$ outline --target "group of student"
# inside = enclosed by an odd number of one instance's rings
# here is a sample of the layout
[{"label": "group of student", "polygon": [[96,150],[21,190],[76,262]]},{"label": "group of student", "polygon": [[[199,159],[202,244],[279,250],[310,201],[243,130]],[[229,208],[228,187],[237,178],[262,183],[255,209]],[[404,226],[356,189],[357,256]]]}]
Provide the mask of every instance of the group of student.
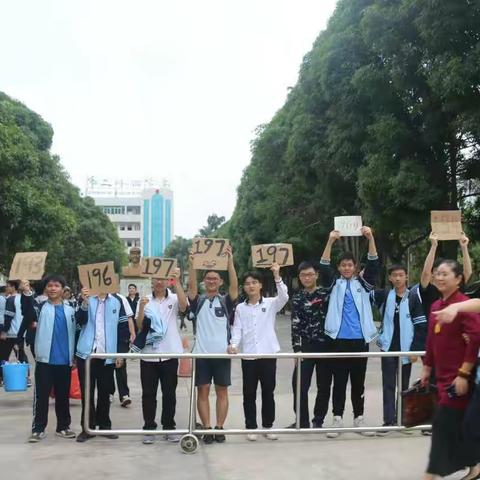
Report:
[{"label": "group of student", "polygon": [[[64,299],[65,279],[57,275],[46,277],[43,301],[35,300],[28,282],[22,282],[20,294],[10,293],[6,300],[0,347],[4,359],[14,346],[20,345],[25,331],[35,330],[34,351],[36,359],[33,427],[30,442],[37,442],[46,435],[49,390],[54,386],[57,418],[57,435],[68,438],[77,436],[71,431],[68,396],[71,366],[75,362],[78,369],[82,394],[82,430],[76,441],[83,442],[94,436],[86,432],[83,417],[85,393],[85,359],[92,353],[112,353],[134,351],[163,355],[184,353],[177,321],[180,312],[193,322],[195,338],[193,353],[213,354],[218,353],[274,354],[281,351],[275,329],[276,316],[288,302],[289,294],[276,263],[271,267],[277,295],[266,297],[263,292],[264,276],[256,272],[247,272],[242,279],[242,300],[238,300],[239,288],[232,250],[228,248],[228,294],[220,295],[224,279],[217,270],[203,271],[204,293],[198,294],[197,272],[190,255],[188,292],[184,292],[178,268],[174,274],[174,293],[168,280],[152,279],[152,293],[139,299],[132,284],[127,298],[117,294],[92,295],[84,288],[77,306]],[[409,289],[406,269],[401,264],[388,267],[389,289],[375,289],[379,270],[379,259],[372,230],[365,226],[361,232],[368,242],[368,256],[362,271],[352,253],[346,252],[339,257],[336,270],[330,262],[332,246],[341,237],[338,231],[331,231],[319,264],[305,261],[298,266],[299,289],[291,298],[292,345],[294,352],[366,352],[375,339],[382,351],[426,351],[421,382],[429,384],[434,368],[439,394],[439,408],[432,429],[432,449],[426,478],[448,474],[467,466],[472,469],[465,479],[476,478],[480,473],[475,442],[465,437],[462,427],[467,408],[475,404],[470,398],[480,340],[480,316],[476,313],[463,313],[459,302],[469,299],[460,290],[472,274],[466,235],[460,239],[465,269],[455,260],[434,260],[438,241],[435,234],[430,235],[431,246],[419,284]],[[334,428],[343,427],[347,385],[350,380],[354,427],[364,427],[365,384],[366,358],[304,359],[301,363],[300,406],[294,401],[294,411],[299,410],[301,428],[322,428],[332,396]],[[214,430],[202,437],[205,444],[225,442],[223,431],[228,411],[228,388],[231,383],[231,359],[201,359],[196,360],[197,407],[203,430]],[[178,363],[176,358],[148,359],[140,360],[145,445],[153,443],[156,437],[148,431],[156,430],[157,390],[160,382],[162,396],[161,425],[164,430],[174,430]],[[261,424],[264,429],[272,429],[275,419],[276,358],[242,359],[243,404],[248,441],[258,440],[256,401],[258,383],[261,388]],[[121,361],[93,359],[91,365],[90,428],[111,429],[110,396],[114,388],[114,367],[125,368]],[[397,423],[396,386],[398,359],[385,356],[382,360],[383,405],[384,427]],[[402,359],[402,390],[410,384],[411,365],[417,358],[409,356]],[[314,370],[316,374],[317,392],[312,419],[308,404],[308,394]],[[208,399],[213,382],[216,395],[216,419],[213,423]],[[380,332],[373,319],[376,308],[381,318]],[[179,441],[179,435],[167,434],[167,441]],[[264,436],[271,441],[278,438],[273,432]],[[295,392],[296,374],[294,370],[291,386]],[[373,436],[375,432],[363,430],[362,435]],[[329,432],[327,437],[337,437],[339,432]],[[127,392],[120,399],[131,401]],[[376,435],[389,434],[388,428]]]}]

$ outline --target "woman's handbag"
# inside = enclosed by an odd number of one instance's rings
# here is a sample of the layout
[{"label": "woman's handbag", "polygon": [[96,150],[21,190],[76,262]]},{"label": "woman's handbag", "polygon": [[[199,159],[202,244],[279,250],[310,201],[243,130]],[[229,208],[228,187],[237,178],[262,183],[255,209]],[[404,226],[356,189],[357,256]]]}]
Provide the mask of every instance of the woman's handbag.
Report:
[{"label": "woman's handbag", "polygon": [[409,428],[419,425],[431,424],[438,399],[437,388],[435,385],[431,384],[429,386],[425,387],[421,385],[420,381],[416,381],[408,390],[402,392],[402,425]]}]

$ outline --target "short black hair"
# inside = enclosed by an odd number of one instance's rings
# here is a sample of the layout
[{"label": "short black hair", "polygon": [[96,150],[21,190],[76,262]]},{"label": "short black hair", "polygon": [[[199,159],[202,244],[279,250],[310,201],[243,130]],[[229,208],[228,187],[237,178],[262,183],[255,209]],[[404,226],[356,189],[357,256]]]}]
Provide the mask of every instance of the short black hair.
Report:
[{"label": "short black hair", "polygon": [[11,287],[15,288],[15,290],[17,290],[19,289],[20,281],[16,280],[7,280],[6,285],[7,285]]},{"label": "short black hair", "polygon": [[406,274],[408,273],[406,268],[404,265],[400,264],[392,264],[392,265],[388,267],[387,271],[388,275],[391,275],[394,271],[403,270],[405,273]]},{"label": "short black hair", "polygon": [[214,273],[217,274],[222,280],[222,276],[220,272],[216,270],[210,269],[209,270],[205,270],[202,277],[204,279],[208,273]]},{"label": "short black hair", "polygon": [[136,289],[137,289],[137,286],[134,284],[132,283],[128,285],[128,288],[133,287]]},{"label": "short black hair", "polygon": [[299,273],[304,270],[310,269],[311,268],[315,270],[315,272],[318,272],[318,266],[311,261],[303,261],[299,264],[298,269],[298,273]]},{"label": "short black hair", "polygon": [[245,283],[246,279],[250,277],[260,282],[261,283],[263,283],[263,276],[260,272],[254,271],[249,271],[244,274],[242,278],[242,283]]},{"label": "short black hair", "polygon": [[60,283],[63,289],[66,285],[66,281],[65,278],[61,275],[56,274],[52,274],[47,276],[43,279],[43,284],[45,288],[49,284],[47,283],[53,282]]},{"label": "short black hair", "polygon": [[339,266],[342,261],[353,261],[353,262],[356,266],[357,262],[356,259],[352,252],[347,251],[347,252],[342,253],[342,255],[338,258],[337,262],[337,266]]}]

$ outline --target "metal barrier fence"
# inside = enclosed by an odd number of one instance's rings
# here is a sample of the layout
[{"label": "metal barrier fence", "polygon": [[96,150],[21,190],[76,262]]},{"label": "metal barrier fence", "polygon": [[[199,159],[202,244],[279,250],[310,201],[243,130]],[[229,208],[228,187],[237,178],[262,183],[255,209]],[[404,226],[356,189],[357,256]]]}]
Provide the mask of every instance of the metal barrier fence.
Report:
[{"label": "metal barrier fence", "polygon": [[[86,361],[85,382],[85,401],[84,418],[85,432],[94,435],[154,435],[177,434],[182,435],[180,442],[180,448],[185,453],[194,453],[198,447],[198,436],[206,434],[216,434],[233,435],[254,433],[295,434],[301,433],[308,434],[337,432],[342,433],[354,432],[358,433],[367,432],[398,431],[409,430],[409,431],[430,429],[432,425],[421,425],[409,428],[402,426],[401,412],[402,408],[402,357],[421,356],[426,355],[422,350],[412,352],[361,352],[307,353],[248,354],[241,353],[235,354],[195,354],[191,353],[173,354],[107,353],[94,353],[87,357]],[[192,373],[190,383],[190,390],[188,424],[188,429],[164,430],[123,429],[95,430],[89,428],[90,400],[91,376],[91,359],[118,359],[154,359],[167,358],[192,359]],[[196,428],[196,399],[195,378],[196,362],[197,358],[224,359],[263,359],[267,358],[278,359],[295,359],[296,371],[296,380],[295,397],[297,406],[295,428],[229,429],[222,430],[212,429],[207,430]],[[313,359],[344,358],[364,358],[366,357],[398,357],[398,364],[396,384],[397,388],[397,426],[346,427],[336,428],[300,428],[301,359],[309,358]]]}]

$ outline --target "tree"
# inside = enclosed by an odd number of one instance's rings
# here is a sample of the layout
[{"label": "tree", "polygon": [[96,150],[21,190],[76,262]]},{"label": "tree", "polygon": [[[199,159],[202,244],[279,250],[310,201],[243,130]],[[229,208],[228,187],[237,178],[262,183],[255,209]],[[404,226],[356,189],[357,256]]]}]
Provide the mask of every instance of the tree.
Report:
[{"label": "tree", "polygon": [[[446,2],[438,0],[340,0],[327,28],[319,35],[311,51],[304,57],[297,85],[291,90],[285,103],[269,123],[260,127],[252,144],[252,158],[241,179],[235,211],[227,225],[242,270],[248,266],[250,244],[278,241],[293,242],[296,259],[319,258],[328,231],[333,228],[333,216],[362,213],[365,223],[373,226],[385,261],[404,261],[408,247],[416,245],[429,234],[429,210],[466,207],[479,195],[480,182],[480,2],[469,0]],[[479,210],[465,217],[468,226]],[[457,248],[451,241],[447,246]]]},{"label": "tree", "polygon": [[164,256],[170,258],[176,258],[178,264],[182,271],[186,271],[188,267],[188,260],[189,250],[192,243],[192,239],[187,239],[181,236],[176,236],[169,244],[165,249]]},{"label": "tree", "polygon": [[0,201],[0,269],[7,272],[16,251],[48,251],[46,270],[65,274],[70,283],[77,277],[76,267],[80,264],[109,260],[114,260],[118,269],[124,259],[123,247],[113,225],[91,199],[81,197],[78,189],[71,184],[57,156],[49,154],[54,130],[41,117],[17,101],[0,92]]},{"label": "tree", "polygon": [[212,214],[207,217],[207,225],[203,227],[199,230],[199,236],[208,237],[214,233],[225,221],[225,216],[219,216],[215,213]]}]

